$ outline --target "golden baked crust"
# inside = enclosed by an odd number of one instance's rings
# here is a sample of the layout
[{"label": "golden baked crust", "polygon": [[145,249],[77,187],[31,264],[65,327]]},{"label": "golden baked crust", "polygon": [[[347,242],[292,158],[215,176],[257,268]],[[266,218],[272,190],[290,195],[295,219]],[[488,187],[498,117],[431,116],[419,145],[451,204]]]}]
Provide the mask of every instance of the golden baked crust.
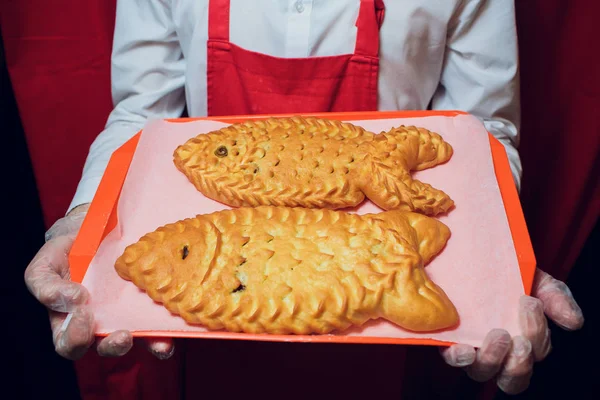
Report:
[{"label": "golden baked crust", "polygon": [[260,206],[255,208],[241,208],[202,215],[163,226],[126,248],[115,264],[117,273],[143,290],[154,300],[192,324],[200,324],[212,330],[223,329],[236,332],[286,334],[323,334],[361,324],[371,319],[383,318],[411,331],[430,331],[451,327],[458,322],[457,311],[442,289],[427,277],[423,268],[445,245],[450,235],[449,228],[435,219],[412,212],[392,211],[362,216],[334,210]]},{"label": "golden baked crust", "polygon": [[294,207],[338,209],[357,206],[367,197],[384,210],[400,209],[434,215],[448,211],[454,203],[447,194],[412,178],[410,172],[432,167],[451,159],[452,147],[437,134],[422,128],[403,126],[376,135],[352,124],[327,119],[294,117],[290,118],[278,118],[234,124],[216,131],[198,135],[177,148],[174,153],[174,164],[207,197],[233,207],[266,205]]}]

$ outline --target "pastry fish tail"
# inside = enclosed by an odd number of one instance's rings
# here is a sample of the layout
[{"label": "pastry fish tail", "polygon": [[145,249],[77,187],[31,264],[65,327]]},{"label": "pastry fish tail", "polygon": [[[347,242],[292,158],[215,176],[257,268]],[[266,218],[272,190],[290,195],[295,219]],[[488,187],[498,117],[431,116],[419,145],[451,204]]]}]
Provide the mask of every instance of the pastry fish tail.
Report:
[{"label": "pastry fish tail", "polygon": [[445,292],[428,277],[421,266],[417,265],[410,268],[404,268],[396,274],[394,290],[385,293],[382,299],[381,308],[381,316],[404,329],[419,332],[428,332],[451,328],[457,325],[459,318],[457,310]]},{"label": "pastry fish tail", "polygon": [[402,126],[381,134],[373,142],[374,150],[365,158],[365,165],[359,180],[359,184],[364,194],[372,201],[380,207],[386,210],[392,210],[396,209],[419,212],[428,215],[435,215],[447,212],[454,204],[453,200],[444,192],[418,180],[412,178],[411,172],[429,168],[448,161],[453,153],[452,147],[437,134],[422,128],[408,127]]},{"label": "pastry fish tail", "polygon": [[382,317],[406,329],[414,331],[432,331],[449,328],[457,324],[459,320],[457,310],[443,289],[433,282],[427,275],[424,268],[427,263],[444,248],[450,236],[450,230],[446,225],[435,219],[419,214],[408,212],[391,211],[382,213],[374,217],[381,223],[384,228],[389,230],[394,238],[388,241],[395,244],[389,248],[387,256],[388,265],[393,266],[395,270],[394,285],[393,290],[387,291],[382,298],[381,309]]},{"label": "pastry fish tail", "polygon": [[408,126],[400,126],[382,134],[386,139],[386,143],[388,150],[393,156],[396,152],[404,154],[404,157],[410,170],[419,171],[447,162],[453,155],[453,147],[443,139],[439,134],[420,127]]}]

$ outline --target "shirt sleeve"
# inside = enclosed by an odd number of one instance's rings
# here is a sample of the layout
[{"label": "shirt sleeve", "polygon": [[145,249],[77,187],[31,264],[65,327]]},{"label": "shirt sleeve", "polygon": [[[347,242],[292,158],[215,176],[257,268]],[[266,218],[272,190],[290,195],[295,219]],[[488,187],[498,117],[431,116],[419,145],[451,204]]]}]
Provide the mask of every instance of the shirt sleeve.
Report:
[{"label": "shirt sleeve", "polygon": [[133,136],[143,127],[148,119],[161,118],[175,118],[181,116],[185,107],[184,79],[185,69],[185,62],[171,15],[170,0],[117,0],[117,6],[111,65],[112,96],[114,107],[108,118],[105,128],[96,138],[90,148],[79,184],[67,212],[79,205],[90,202],[94,196],[112,153]]},{"label": "shirt sleeve", "polygon": [[454,109],[468,112],[480,119],[490,133],[496,137],[504,146],[507,152],[513,177],[518,190],[520,190],[522,171],[520,156],[517,150],[519,143],[520,111],[518,53],[518,47],[514,5],[512,1],[462,0],[459,4],[449,25],[445,58],[438,89],[432,99],[431,105],[432,109]]}]

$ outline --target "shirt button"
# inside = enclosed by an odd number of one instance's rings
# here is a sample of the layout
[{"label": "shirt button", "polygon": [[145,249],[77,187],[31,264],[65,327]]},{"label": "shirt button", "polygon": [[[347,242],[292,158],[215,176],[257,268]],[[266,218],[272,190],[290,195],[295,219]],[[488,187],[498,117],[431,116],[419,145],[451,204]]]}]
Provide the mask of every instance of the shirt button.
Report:
[{"label": "shirt button", "polygon": [[295,4],[295,8],[298,13],[302,13],[304,10],[304,6],[301,0],[297,0]]}]

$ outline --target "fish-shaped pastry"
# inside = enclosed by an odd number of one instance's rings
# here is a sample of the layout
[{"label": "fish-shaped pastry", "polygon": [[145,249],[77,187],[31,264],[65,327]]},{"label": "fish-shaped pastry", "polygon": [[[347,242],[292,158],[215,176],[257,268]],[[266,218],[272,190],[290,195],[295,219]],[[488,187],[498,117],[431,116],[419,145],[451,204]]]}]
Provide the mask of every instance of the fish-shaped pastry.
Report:
[{"label": "fish-shaped pastry", "polygon": [[123,279],[131,281],[151,298],[191,324],[198,324],[210,330],[225,330],[235,332],[283,334],[324,334],[362,325],[368,320],[382,318],[410,331],[434,331],[454,326],[458,320],[457,311],[443,290],[427,277],[424,267],[445,245],[450,235],[450,229],[438,220],[421,214],[394,210],[376,214],[360,215],[337,210],[260,206],[237,208],[198,216],[162,226],[126,248],[115,264],[116,271]]},{"label": "fish-shaped pastry", "polygon": [[357,206],[366,197],[384,210],[400,209],[431,215],[447,212],[454,204],[447,194],[411,177],[411,171],[423,170],[448,161],[453,153],[452,147],[438,134],[425,129],[412,126],[401,126],[377,135],[353,124],[311,117],[276,118],[234,124],[216,131],[198,135],[174,150],[174,162],[178,169],[207,197],[232,207],[265,205],[295,207],[339,209]]}]

